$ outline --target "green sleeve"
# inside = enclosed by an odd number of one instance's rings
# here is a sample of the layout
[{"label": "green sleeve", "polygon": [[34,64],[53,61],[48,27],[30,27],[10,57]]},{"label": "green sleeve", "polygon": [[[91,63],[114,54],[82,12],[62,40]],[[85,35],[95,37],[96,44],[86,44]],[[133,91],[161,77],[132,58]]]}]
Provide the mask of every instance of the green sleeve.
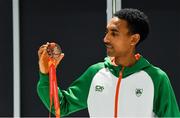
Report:
[{"label": "green sleeve", "polygon": [[[99,63],[100,64],[96,64],[90,67],[76,80],[71,84],[67,90],[62,90],[59,88],[58,87],[58,92],[60,103],[61,116],[66,116],[74,112],[87,108],[87,99],[92,79],[94,76],[98,71],[98,70],[102,68],[103,64]],[[47,74],[44,74],[40,73],[40,79],[37,86],[37,91],[40,98],[48,110],[49,110],[49,78]],[[55,113],[54,106],[52,107],[52,111],[53,115]]]},{"label": "green sleeve", "polygon": [[178,106],[174,92],[169,79],[165,72],[158,68],[154,67],[151,68],[146,70],[151,77],[154,84],[154,99],[153,110],[156,116],[161,117],[180,117],[179,107]]}]

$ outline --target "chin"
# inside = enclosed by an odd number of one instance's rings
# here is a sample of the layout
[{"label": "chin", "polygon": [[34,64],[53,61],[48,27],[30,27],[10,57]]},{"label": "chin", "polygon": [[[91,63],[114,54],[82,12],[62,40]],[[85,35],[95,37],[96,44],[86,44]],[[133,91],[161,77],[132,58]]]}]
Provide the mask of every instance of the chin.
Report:
[{"label": "chin", "polygon": [[107,52],[107,55],[111,57],[112,57],[116,56],[111,52]]},{"label": "chin", "polygon": [[107,56],[112,57],[121,57],[123,55],[119,53],[119,54],[111,52],[107,52]]}]

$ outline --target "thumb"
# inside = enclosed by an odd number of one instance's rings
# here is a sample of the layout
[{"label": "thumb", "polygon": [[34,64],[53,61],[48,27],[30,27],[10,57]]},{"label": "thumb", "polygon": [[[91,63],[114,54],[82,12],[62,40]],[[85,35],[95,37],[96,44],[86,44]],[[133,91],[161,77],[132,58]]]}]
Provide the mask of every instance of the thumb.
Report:
[{"label": "thumb", "polygon": [[61,53],[58,60],[56,64],[56,68],[58,66],[61,61],[64,57],[64,53]]}]

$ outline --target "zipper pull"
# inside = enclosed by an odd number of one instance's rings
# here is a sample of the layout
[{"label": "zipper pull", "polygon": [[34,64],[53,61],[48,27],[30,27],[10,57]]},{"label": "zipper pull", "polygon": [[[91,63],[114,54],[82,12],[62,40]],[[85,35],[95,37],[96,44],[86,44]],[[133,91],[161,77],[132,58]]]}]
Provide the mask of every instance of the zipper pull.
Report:
[{"label": "zipper pull", "polygon": [[122,80],[123,76],[124,67],[123,66],[119,74],[119,78],[121,78]]}]

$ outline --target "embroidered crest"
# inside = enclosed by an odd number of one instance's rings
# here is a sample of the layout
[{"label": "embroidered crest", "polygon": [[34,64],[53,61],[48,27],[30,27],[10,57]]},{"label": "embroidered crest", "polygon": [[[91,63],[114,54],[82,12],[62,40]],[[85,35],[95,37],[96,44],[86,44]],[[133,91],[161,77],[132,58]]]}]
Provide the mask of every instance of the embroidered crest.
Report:
[{"label": "embroidered crest", "polygon": [[140,97],[142,95],[143,91],[143,89],[137,88],[136,87],[135,93],[137,97]]}]

